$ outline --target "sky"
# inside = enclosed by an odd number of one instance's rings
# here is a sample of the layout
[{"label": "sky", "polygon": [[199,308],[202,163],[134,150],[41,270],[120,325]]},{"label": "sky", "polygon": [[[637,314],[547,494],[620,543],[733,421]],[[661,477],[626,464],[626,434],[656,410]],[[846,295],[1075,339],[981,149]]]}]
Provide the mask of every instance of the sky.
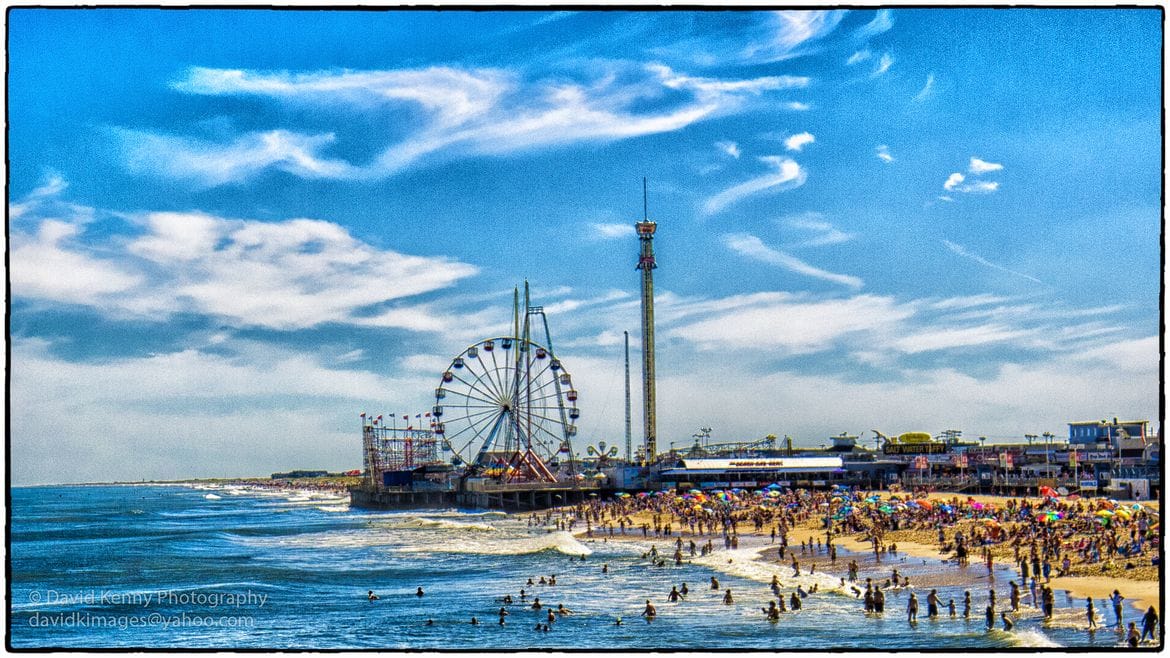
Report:
[{"label": "sky", "polygon": [[508,332],[513,289],[526,281],[548,318],[553,346],[580,395],[575,448],[625,441],[623,331],[630,332],[635,442],[641,438],[639,277],[633,224],[643,218],[643,176],[655,238],[658,446],[686,447],[702,426],[716,442],[790,435],[798,445],[820,446],[832,434],[960,430],[967,439],[1022,440],[1024,433],[1067,435],[1067,422],[1107,418],[1148,419],[1159,428],[1162,18],[1160,9],[874,9],[798,11],[296,11],[261,9],[10,9],[8,15],[8,216],[11,469],[13,484],[259,475],[295,468],[360,469],[360,413],[414,415],[430,409],[441,375],[467,346]]}]

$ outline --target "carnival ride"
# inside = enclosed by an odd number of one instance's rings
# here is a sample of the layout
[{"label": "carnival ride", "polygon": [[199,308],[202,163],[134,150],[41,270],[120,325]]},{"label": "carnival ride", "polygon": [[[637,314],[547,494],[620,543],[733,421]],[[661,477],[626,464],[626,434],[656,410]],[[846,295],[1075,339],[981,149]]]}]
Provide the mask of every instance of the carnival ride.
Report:
[{"label": "carnival ride", "polygon": [[[554,482],[576,476],[577,465],[572,443],[580,413],[571,375],[554,352],[547,319],[542,306],[529,306],[529,290],[525,281],[523,321],[520,317],[519,291],[514,291],[513,334],[481,340],[463,350],[442,374],[431,413],[434,420],[434,433],[453,465],[467,468],[466,474],[497,479],[502,482]],[[533,325],[537,315],[544,331],[544,344],[533,341]]]}]

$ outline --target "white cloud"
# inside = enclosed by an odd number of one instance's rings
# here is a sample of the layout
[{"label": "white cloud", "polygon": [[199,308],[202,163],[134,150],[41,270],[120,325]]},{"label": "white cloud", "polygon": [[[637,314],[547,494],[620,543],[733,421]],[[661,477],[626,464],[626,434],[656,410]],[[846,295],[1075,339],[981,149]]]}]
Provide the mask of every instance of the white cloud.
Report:
[{"label": "white cloud", "polygon": [[877,11],[873,18],[865,25],[858,29],[855,34],[858,38],[865,39],[881,34],[891,29],[893,25],[892,11],[886,9],[882,9]]},{"label": "white cloud", "polygon": [[983,161],[975,156],[970,159],[969,172],[976,175],[1002,170],[1003,166],[1002,164]]},{"label": "white cloud", "polygon": [[761,262],[777,266],[795,273],[827,281],[855,289],[861,288],[864,282],[858,277],[830,272],[811,265],[786,253],[767,246],[758,237],[748,234],[730,234],[724,236],[724,242],[730,249],[743,256]]},{"label": "white cloud", "polygon": [[989,194],[998,191],[999,183],[992,181],[974,181],[959,187],[957,191],[966,193],[985,194]]},{"label": "white cloud", "polygon": [[792,248],[826,246],[847,242],[855,238],[854,234],[844,232],[835,227],[832,223],[825,221],[820,213],[811,212],[800,215],[782,218],[783,222],[787,227],[814,234],[814,236],[788,246]]},{"label": "white cloud", "polygon": [[806,175],[800,165],[793,160],[779,156],[763,156],[758,159],[771,166],[774,171],[733,186],[709,198],[703,206],[703,214],[713,214],[742,199],[766,191],[781,191],[798,187],[806,181]]},{"label": "white cloud", "polygon": [[806,111],[811,109],[811,105],[806,103],[796,101],[792,101],[783,104],[782,107],[790,110],[797,111]]},{"label": "white cloud", "polygon": [[121,296],[141,286],[145,280],[144,275],[112,259],[100,258],[83,252],[85,241],[78,239],[82,229],[74,225],[52,219],[41,222],[35,235],[14,231],[11,235],[10,273],[12,293],[15,298],[49,299],[70,304],[99,304],[104,298]]},{"label": "white cloud", "polygon": [[966,179],[961,173],[955,172],[948,177],[943,186],[945,190],[952,191],[960,184]]},{"label": "white cloud", "polygon": [[933,73],[929,73],[923,88],[912,98],[916,101],[922,101],[929,97],[932,93],[935,78]]},{"label": "white cloud", "polygon": [[362,244],[336,223],[306,219],[273,222],[227,219],[200,213],[157,212],[134,216],[139,233],[104,242],[81,239],[80,228],[54,220],[42,220],[35,235],[13,232],[12,284],[14,298],[84,305],[117,317],[148,317],[159,321],[179,312],[204,314],[235,326],[293,329],[311,327],[330,322],[357,325],[393,326],[423,331],[442,330],[448,321],[432,315],[424,305],[403,309],[400,301],[448,286],[477,272],[473,266],[443,258],[411,256]]},{"label": "white cloud", "polygon": [[741,155],[741,151],[739,147],[735,142],[729,141],[716,142],[715,146],[721,151],[734,158],[738,159]]},{"label": "white cloud", "polygon": [[876,157],[887,163],[891,163],[895,161],[895,158],[889,153],[888,146],[883,144],[876,147],[875,152]]},{"label": "white cloud", "polygon": [[867,49],[863,49],[854,53],[847,59],[846,64],[851,66],[869,59],[872,55],[872,52]]},{"label": "white cloud", "polygon": [[791,136],[784,141],[787,150],[799,152],[805,146],[815,142],[815,137],[811,134],[807,132],[802,132]]},{"label": "white cloud", "polygon": [[738,298],[735,306],[727,312],[682,324],[665,332],[667,336],[681,338],[703,349],[749,349],[774,351],[787,356],[827,351],[850,337],[854,338],[891,331],[901,322],[913,314],[911,309],[897,305],[891,298],[868,295],[862,295],[841,299],[816,300],[787,293],[770,293]]},{"label": "white cloud", "polygon": [[247,134],[226,145],[195,139],[130,130],[116,129],[115,133],[120,137],[123,155],[131,171],[136,173],[191,180],[210,186],[239,182],[262,171],[272,168],[306,178],[336,179],[359,176],[360,172],[343,161],[321,158],[320,151],[335,140],[333,134],[305,135],[279,130]]},{"label": "white cloud", "polygon": [[596,239],[608,240],[628,237],[634,235],[634,229],[633,224],[621,223],[590,223],[592,237]]},{"label": "white cloud", "polygon": [[[580,84],[560,79],[526,81],[502,69],[438,67],[405,70],[320,72],[299,73],[193,68],[172,87],[181,92],[206,95],[252,95],[291,105],[320,107],[332,113],[388,114],[409,106],[419,109],[419,120],[400,123],[406,133],[397,143],[389,144],[369,163],[357,164],[325,154],[337,142],[333,134],[302,134],[284,129],[247,133],[225,143],[139,130],[116,129],[129,168],[140,173],[183,179],[210,186],[241,181],[271,168],[305,178],[378,180],[420,164],[427,159],[503,154],[588,141],[616,140],[677,130],[696,122],[738,111],[746,98],[773,91],[808,86],[808,77],[774,76],[735,80],[682,75],[663,65],[653,64]],[[685,96],[670,106],[654,111],[635,111],[639,99],[660,94],[664,89],[684,92]]]},{"label": "white cloud", "polygon": [[742,50],[742,57],[758,63],[766,63],[794,57],[800,54],[800,47],[823,37],[833,31],[846,13],[840,10],[821,11],[799,10],[784,10],[769,13],[774,32],[767,41],[750,44]]},{"label": "white cloud", "polygon": [[1043,282],[1032,276],[1015,271],[998,264],[991,262],[980,256],[969,251],[962,246],[947,240],[942,240],[943,244],[952,252],[986,267],[1024,278],[1036,283],[1042,284]]},{"label": "white cloud", "polygon": [[889,53],[884,53],[881,57],[877,65],[871,74],[871,77],[879,77],[888,71],[894,62],[894,60]]},{"label": "white cloud", "polygon": [[946,195],[939,195],[937,198],[942,201],[949,202],[954,202],[954,198],[950,196]]}]

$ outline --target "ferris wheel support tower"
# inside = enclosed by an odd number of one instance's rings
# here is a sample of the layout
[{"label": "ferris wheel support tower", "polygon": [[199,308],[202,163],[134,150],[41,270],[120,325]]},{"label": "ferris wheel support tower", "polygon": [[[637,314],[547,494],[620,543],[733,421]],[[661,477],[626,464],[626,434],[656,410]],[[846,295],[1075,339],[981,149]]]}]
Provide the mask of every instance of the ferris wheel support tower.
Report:
[{"label": "ferris wheel support tower", "polygon": [[653,276],[653,269],[657,268],[653,251],[653,237],[656,230],[656,223],[649,220],[647,214],[646,181],[644,177],[644,220],[635,224],[640,243],[640,255],[637,267],[641,272],[641,291],[643,375],[644,435],[647,462],[652,461],[656,454],[655,362],[654,347]]}]

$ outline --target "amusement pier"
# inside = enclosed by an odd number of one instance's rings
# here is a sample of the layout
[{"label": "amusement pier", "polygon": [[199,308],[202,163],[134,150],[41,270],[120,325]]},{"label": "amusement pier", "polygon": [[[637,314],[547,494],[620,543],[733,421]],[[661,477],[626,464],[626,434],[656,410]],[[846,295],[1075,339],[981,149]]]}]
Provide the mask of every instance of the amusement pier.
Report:
[{"label": "amusement pier", "polygon": [[424,415],[361,415],[363,461],[362,482],[349,490],[353,506],[384,509],[464,507],[519,511],[550,508],[623,492],[704,489],[748,489],[773,485],[814,489],[841,486],[870,489],[929,488],[965,493],[1036,495],[1043,486],[1064,493],[1143,499],[1160,496],[1160,428],[1152,435],[1149,420],[1100,419],[1069,421],[1067,438],[1048,431],[1011,442],[965,437],[960,430],[890,433],[869,429],[870,439],[844,432],[826,438],[819,448],[793,446],[792,438],[772,435],[739,442],[711,443],[711,428],[704,428],[660,453],[656,430],[653,272],[657,267],[653,245],[657,224],[648,218],[644,206],[644,219],[634,224],[639,246],[636,268],[640,273],[641,303],[643,437],[635,449],[631,431],[629,335],[625,333],[626,429],[624,451],[604,441],[582,447],[576,432],[580,400],[567,364],[557,357],[544,307],[531,304],[528,282],[514,292],[510,335],[482,339],[454,357],[434,388],[434,405]]}]

